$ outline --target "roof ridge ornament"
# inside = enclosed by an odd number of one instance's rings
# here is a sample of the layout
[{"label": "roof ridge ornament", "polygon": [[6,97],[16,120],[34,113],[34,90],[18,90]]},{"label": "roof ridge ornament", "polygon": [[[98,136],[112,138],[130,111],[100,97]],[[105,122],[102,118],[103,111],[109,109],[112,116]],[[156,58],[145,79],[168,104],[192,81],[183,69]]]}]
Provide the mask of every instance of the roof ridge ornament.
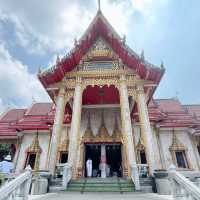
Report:
[{"label": "roof ridge ornament", "polygon": [[164,62],[162,60],[160,67],[162,69],[164,69]]},{"label": "roof ridge ornament", "polygon": [[98,11],[101,11],[101,2],[102,1],[98,0]]},{"label": "roof ridge ornament", "polygon": [[145,49],[142,49],[141,54],[141,60],[144,61],[145,61],[144,50]]}]

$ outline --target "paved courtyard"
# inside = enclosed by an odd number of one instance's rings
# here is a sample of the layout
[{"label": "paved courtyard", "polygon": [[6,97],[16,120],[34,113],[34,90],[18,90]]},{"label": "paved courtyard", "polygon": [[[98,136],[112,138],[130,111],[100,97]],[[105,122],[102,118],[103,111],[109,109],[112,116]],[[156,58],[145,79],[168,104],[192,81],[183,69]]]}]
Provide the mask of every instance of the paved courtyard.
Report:
[{"label": "paved courtyard", "polygon": [[86,193],[82,194],[78,193],[62,193],[54,194],[56,193],[52,193],[48,194],[39,196],[35,195],[36,196],[31,196],[30,195],[29,200],[70,200],[172,200],[172,197],[170,196],[153,194],[153,193],[138,194],[134,193],[130,194],[125,194],[107,193]]}]

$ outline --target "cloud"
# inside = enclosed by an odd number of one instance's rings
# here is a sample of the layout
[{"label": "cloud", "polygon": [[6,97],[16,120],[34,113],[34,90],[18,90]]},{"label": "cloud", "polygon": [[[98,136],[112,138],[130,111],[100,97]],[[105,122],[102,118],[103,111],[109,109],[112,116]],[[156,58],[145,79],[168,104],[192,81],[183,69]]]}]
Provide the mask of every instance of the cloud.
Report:
[{"label": "cloud", "polygon": [[34,74],[29,73],[28,68],[27,66],[22,64],[19,60],[17,60],[11,56],[7,49],[6,49],[2,43],[0,43],[0,98],[0,112],[1,112],[6,109],[6,107],[10,106],[14,107],[18,106],[20,107],[29,106],[34,98],[37,101],[49,101],[49,99],[45,91],[37,79],[36,75]]},{"label": "cloud", "polygon": [[[0,22],[3,21],[12,24],[17,42],[21,47],[25,48],[28,53],[33,54],[44,54],[50,51],[54,53],[63,50],[63,49],[68,50],[72,47],[74,38],[80,38],[94,17],[97,10],[97,2],[86,0],[84,2],[76,0],[74,1],[67,0],[53,1],[50,2],[46,0],[41,1],[37,0],[33,1],[21,0],[20,2],[9,0],[2,0],[0,10]],[[131,6],[131,0],[122,1],[104,0],[102,3],[102,11],[117,31],[121,34],[127,34],[129,29],[128,24],[133,10]]]}]

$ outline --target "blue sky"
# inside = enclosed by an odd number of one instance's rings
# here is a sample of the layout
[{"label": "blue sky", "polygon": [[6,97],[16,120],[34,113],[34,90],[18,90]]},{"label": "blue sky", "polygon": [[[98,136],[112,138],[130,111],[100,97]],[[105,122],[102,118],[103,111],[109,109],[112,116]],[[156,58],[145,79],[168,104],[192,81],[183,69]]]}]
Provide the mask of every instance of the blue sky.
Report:
[{"label": "blue sky", "polygon": [[[37,0],[23,0],[19,1],[13,0],[0,0],[0,107],[0,113],[11,107],[25,107],[30,105],[33,100],[38,101],[49,101],[48,96],[37,79],[36,74],[39,66],[45,68],[51,66],[55,61],[57,55],[64,55],[72,48],[73,44],[74,38],[79,38],[83,33],[95,15],[97,10],[97,0],[74,0],[73,2],[69,0],[50,1],[46,0],[41,1]],[[154,64],[159,66],[163,60],[166,72],[154,96],[156,98],[172,98],[177,96],[182,103],[189,104],[200,103],[200,77],[200,14],[199,9],[200,5],[200,1],[196,0],[189,1],[184,0],[101,0],[101,8],[104,15],[121,36],[126,35],[127,42],[131,48],[139,54],[144,49],[145,59]]]}]

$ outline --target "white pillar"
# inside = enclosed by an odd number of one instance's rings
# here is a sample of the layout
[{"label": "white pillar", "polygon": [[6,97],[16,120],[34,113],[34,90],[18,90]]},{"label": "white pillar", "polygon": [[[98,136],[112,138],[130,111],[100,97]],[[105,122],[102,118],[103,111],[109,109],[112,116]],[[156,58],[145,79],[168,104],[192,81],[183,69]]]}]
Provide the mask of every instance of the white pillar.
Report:
[{"label": "white pillar", "polygon": [[68,163],[71,164],[73,169],[75,168],[76,164],[78,147],[78,143],[80,135],[80,125],[81,117],[82,99],[82,90],[81,79],[79,76],[76,81],[76,85],[74,94],[73,111],[71,125],[70,137],[69,142],[69,150],[68,159]]},{"label": "white pillar", "polygon": [[106,146],[107,145],[103,144],[101,146],[101,178],[106,178]]},{"label": "white pillar", "polygon": [[154,151],[153,144],[153,139],[152,130],[150,124],[149,117],[148,113],[147,104],[144,91],[143,86],[138,86],[137,89],[137,104],[139,115],[141,130],[143,140],[145,145],[147,157],[148,162],[149,166],[149,171],[151,175],[156,168],[156,163]]},{"label": "white pillar", "polygon": [[56,161],[57,151],[59,145],[59,141],[63,125],[64,112],[65,108],[65,99],[64,94],[65,96],[65,90],[64,86],[62,86],[59,91],[59,93],[56,100],[56,113],[55,115],[53,129],[52,134],[50,147],[49,152],[48,164],[48,168],[51,174],[54,174],[55,169],[56,165]]},{"label": "white pillar", "polygon": [[136,162],[134,145],[132,131],[131,119],[130,114],[129,104],[128,97],[128,93],[125,76],[123,74],[120,78],[120,83],[119,87],[120,99],[121,115],[122,123],[122,132],[124,135],[125,140],[125,144],[127,155],[129,166],[128,165],[129,171],[129,175],[133,166],[135,171],[134,174],[135,177],[134,178],[135,185],[137,185],[137,189],[139,189],[139,176],[138,171],[136,166]]}]

